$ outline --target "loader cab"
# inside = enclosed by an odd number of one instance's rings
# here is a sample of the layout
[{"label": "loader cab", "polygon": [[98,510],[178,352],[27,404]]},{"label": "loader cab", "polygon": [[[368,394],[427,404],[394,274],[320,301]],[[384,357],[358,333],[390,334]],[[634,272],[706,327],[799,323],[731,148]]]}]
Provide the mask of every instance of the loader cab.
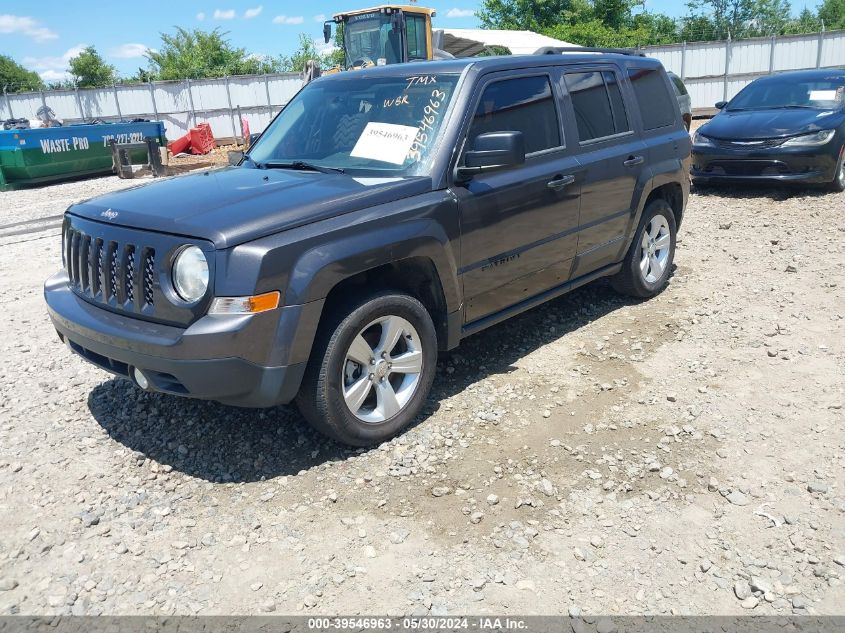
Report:
[{"label": "loader cab", "polygon": [[421,7],[401,5],[385,5],[368,9],[336,14],[324,24],[324,39],[328,44],[332,37],[332,22],[341,28],[346,70],[414,61],[433,59],[431,24],[431,19],[435,14],[434,10]]}]

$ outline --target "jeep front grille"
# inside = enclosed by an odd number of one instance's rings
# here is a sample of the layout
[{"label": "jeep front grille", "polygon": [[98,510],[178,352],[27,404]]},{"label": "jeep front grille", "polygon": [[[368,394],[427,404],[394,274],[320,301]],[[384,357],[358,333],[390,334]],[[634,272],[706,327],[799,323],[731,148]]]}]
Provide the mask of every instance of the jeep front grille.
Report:
[{"label": "jeep front grille", "polygon": [[64,243],[64,259],[70,282],[75,291],[94,301],[132,312],[139,312],[154,305],[155,253],[153,248],[94,238],[72,227],[67,227]]},{"label": "jeep front grille", "polygon": [[145,304],[151,306],[154,304],[154,297],[153,288],[155,264],[155,251],[148,248],[146,257],[144,261],[143,279],[144,299]]}]

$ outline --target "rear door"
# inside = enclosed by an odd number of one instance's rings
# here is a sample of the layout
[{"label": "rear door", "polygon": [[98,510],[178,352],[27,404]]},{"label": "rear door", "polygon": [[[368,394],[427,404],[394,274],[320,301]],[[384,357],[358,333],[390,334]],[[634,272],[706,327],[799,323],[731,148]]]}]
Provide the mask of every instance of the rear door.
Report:
[{"label": "rear door", "polygon": [[481,81],[475,92],[471,119],[467,122],[462,153],[471,148],[478,134],[497,131],[520,131],[524,135],[527,157],[524,165],[481,174],[466,183],[451,187],[459,202],[462,235],[460,270],[464,286],[466,324],[487,317],[543,291],[567,281],[576,249],[579,205],[578,163],[566,141],[561,127],[560,94],[556,83],[557,69],[536,69],[493,74]]},{"label": "rear door", "polygon": [[571,277],[576,278],[619,260],[629,222],[636,209],[636,201],[639,197],[635,192],[646,164],[646,146],[632,126],[629,103],[631,98],[622,88],[620,70],[614,65],[580,66],[564,73],[565,84],[569,93],[567,106],[571,109],[568,132],[577,140],[577,157],[584,171],[581,193],[580,222],[576,258]]},{"label": "rear door", "polygon": [[688,157],[690,146],[690,139],[679,110],[680,104],[672,98],[671,78],[657,66],[644,67],[630,62],[627,69],[629,81],[642,128],[641,134],[648,147],[647,159],[655,178],[654,186],[660,186],[667,176],[676,179],[680,170],[682,180],[689,171]]}]

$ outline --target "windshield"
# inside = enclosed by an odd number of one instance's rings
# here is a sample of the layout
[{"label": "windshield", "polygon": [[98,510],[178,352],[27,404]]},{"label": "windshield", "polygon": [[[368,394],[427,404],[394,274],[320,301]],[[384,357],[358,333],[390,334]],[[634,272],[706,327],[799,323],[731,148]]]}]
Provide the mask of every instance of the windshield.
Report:
[{"label": "windshield", "polygon": [[309,84],[297,94],[261,136],[249,153],[249,158],[260,166],[271,167],[275,164],[301,162],[324,168],[338,169],[363,175],[373,172],[383,175],[428,175],[431,152],[452,98],[458,78],[455,74],[426,75],[405,77],[370,77],[366,70],[318,80]]},{"label": "windshield", "polygon": [[364,67],[397,63],[402,62],[400,33],[393,28],[391,15],[378,12],[349,16],[344,25],[344,36],[346,52],[346,62],[347,68],[356,67]]},{"label": "windshield", "polygon": [[788,79],[759,81],[749,85],[730,101],[727,110],[763,109],[792,107],[799,107],[819,109],[832,109],[842,107],[845,94],[845,78],[831,77],[817,80],[800,81]]}]

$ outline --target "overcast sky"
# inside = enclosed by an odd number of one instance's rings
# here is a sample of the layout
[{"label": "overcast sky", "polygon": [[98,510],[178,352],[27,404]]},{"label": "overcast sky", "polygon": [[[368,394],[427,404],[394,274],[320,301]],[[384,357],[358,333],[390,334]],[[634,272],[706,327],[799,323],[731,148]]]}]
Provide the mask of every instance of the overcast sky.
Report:
[{"label": "overcast sky", "polygon": [[[68,60],[86,46],[93,45],[124,76],[134,74],[139,66],[146,66],[144,50],[160,45],[159,32],[172,32],[175,26],[210,30],[217,27],[229,32],[230,41],[252,53],[267,55],[289,54],[297,47],[298,33],[306,33],[322,44],[322,21],[332,13],[366,7],[368,2],[358,3],[353,0],[322,2],[215,0],[148,0],[138,3],[125,2],[39,1],[28,2],[0,0],[0,54],[7,54],[48,81],[65,78]],[[474,14],[481,3],[470,0],[422,0],[421,5],[436,9],[435,27],[471,28],[479,26]],[[686,13],[685,2],[677,0],[647,0],[647,10],[664,12],[676,17]],[[796,0],[792,9],[797,12],[806,5],[815,6],[812,0]]]}]

